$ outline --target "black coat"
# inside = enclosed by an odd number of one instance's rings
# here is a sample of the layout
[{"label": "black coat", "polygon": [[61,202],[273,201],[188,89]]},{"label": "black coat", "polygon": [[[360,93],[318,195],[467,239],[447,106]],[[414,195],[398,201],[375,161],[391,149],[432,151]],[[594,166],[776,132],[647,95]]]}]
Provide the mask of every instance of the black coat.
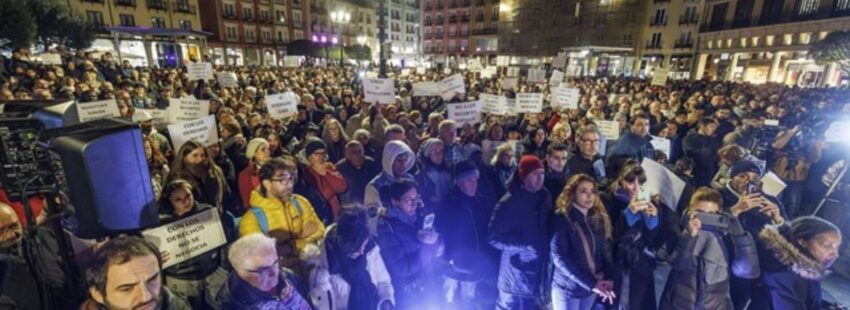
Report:
[{"label": "black coat", "polygon": [[421,224],[419,220],[412,226],[395,217],[389,216],[382,216],[378,224],[376,240],[381,250],[381,255],[389,273],[395,290],[396,299],[409,300],[409,294],[417,291],[424,286],[422,282],[431,263],[430,258],[435,257],[436,247],[423,245],[418,238],[417,233]]},{"label": "black coat", "polygon": [[719,139],[693,132],[684,138],[683,143],[683,148],[686,156],[694,160],[695,165],[693,171],[694,183],[695,187],[710,186],[711,180],[717,172],[719,160],[717,153],[720,147]]},{"label": "black coat", "polygon": [[366,187],[371,180],[381,172],[381,167],[375,160],[370,157],[366,157],[362,166],[358,168],[353,165],[346,159],[342,159],[336,164],[336,168],[343,176],[347,185],[347,190],[340,196],[342,205],[349,203],[355,203],[362,204],[364,201]]},{"label": "black coat", "polygon": [[[490,230],[490,244],[501,251],[501,258],[498,285],[499,290],[505,293],[532,298],[540,297],[548,288],[544,289],[549,250],[549,221],[553,212],[551,196],[545,188],[533,193],[527,190],[515,179],[510,185],[508,193],[497,203],[489,226]],[[528,248],[533,249],[537,255],[536,259],[529,261],[523,261],[520,257],[520,253]]]},{"label": "black coat", "polygon": [[489,233],[488,224],[493,211],[491,206],[485,205],[480,194],[474,197],[470,197],[462,193],[455,187],[449,195],[448,201],[452,203],[436,211],[435,227],[445,241],[445,252],[442,258],[446,264],[445,272],[446,276],[463,281],[476,281],[494,274],[498,254],[496,250],[489,245],[488,239]]},{"label": "black coat", "polygon": [[806,254],[789,240],[790,236],[788,225],[778,226],[770,226],[762,230],[758,238],[769,250],[769,254],[761,258],[764,272],[762,279],[769,293],[770,301],[773,309],[786,309],[817,310],[822,309],[822,297],[821,280],[826,270],[822,265]]},{"label": "black coat", "polygon": [[[553,235],[551,243],[551,255],[554,267],[552,290],[562,290],[565,296],[573,298],[584,298],[591,295],[591,291],[598,281],[597,274],[604,279],[611,279],[616,271],[612,258],[611,245],[605,234],[603,223],[594,222],[590,217],[596,210],[590,209],[587,216],[573,206],[567,214],[556,213],[553,218]],[[587,240],[595,267],[595,273],[591,271],[584,247],[584,242],[577,231],[580,228]]]},{"label": "black coat", "polygon": [[545,174],[544,185],[550,193],[552,197],[552,201],[555,201],[562,191],[571,175],[571,172],[569,168],[565,166],[561,172],[556,172],[551,170],[547,165],[545,169]]},{"label": "black coat", "polygon": [[[600,181],[605,178],[604,170],[602,171],[598,171],[594,168],[594,164],[597,160],[601,160],[604,162],[603,158],[599,155],[594,156],[592,159],[588,159],[583,156],[579,151],[575,151],[570,158],[567,163],[567,167],[571,174],[586,174],[594,178],[595,180]],[[599,172],[603,174],[597,173]]]}]

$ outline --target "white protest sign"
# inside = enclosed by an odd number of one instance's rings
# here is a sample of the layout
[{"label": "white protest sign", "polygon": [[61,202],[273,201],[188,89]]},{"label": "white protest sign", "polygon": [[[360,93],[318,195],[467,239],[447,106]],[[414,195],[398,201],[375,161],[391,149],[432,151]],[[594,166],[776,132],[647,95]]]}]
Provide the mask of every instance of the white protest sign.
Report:
[{"label": "white protest sign", "polygon": [[654,72],[651,83],[651,85],[658,86],[665,86],[668,78],[668,70],[665,68],[657,68]]},{"label": "white protest sign", "polygon": [[652,135],[652,139],[650,142],[654,149],[657,150],[662,151],[668,158],[672,155],[670,155],[671,149],[671,143],[670,139],[653,136]]},{"label": "white protest sign", "polygon": [[519,76],[520,70],[520,68],[518,67],[510,67],[507,69],[507,73],[506,76],[511,77],[515,77]]},{"label": "white protest sign", "polygon": [[554,70],[551,75],[549,81],[549,85],[552,86],[556,86],[561,84],[564,79],[565,76],[563,72],[559,70]]},{"label": "white protest sign", "polygon": [[542,112],[543,104],[543,93],[516,93],[516,102],[515,113],[538,113]]},{"label": "white protest sign", "polygon": [[516,77],[505,77],[502,82],[502,88],[507,90],[508,89],[512,89],[516,90],[518,87],[518,78]]},{"label": "white protest sign", "polygon": [[462,126],[466,124],[474,125],[481,122],[481,113],[482,105],[481,101],[470,101],[472,102],[454,103],[447,104],[448,119],[454,120],[458,125]]},{"label": "white protest sign", "polygon": [[169,99],[169,105],[168,109],[169,119],[169,123],[176,123],[195,120],[209,115],[209,100],[198,100],[193,97],[185,97],[183,98],[173,98]]},{"label": "white protest sign", "polygon": [[216,78],[213,76],[212,63],[202,62],[200,63],[189,63],[187,66],[187,72],[190,80],[211,80]]},{"label": "white protest sign", "polygon": [[600,134],[604,135],[608,140],[616,140],[620,137],[619,123],[618,121],[600,120],[596,120],[595,122],[599,130]]},{"label": "white protest sign", "polygon": [[541,69],[529,69],[528,74],[528,82],[531,83],[544,83],[546,80],[546,71]]},{"label": "white protest sign", "polygon": [[468,60],[468,70],[472,72],[479,72],[483,70],[483,67],[479,59],[475,58]]},{"label": "white protest sign", "polygon": [[60,54],[56,53],[44,53],[46,54],[41,54],[39,57],[42,63],[49,65],[62,65],[62,59]]},{"label": "white protest sign", "polygon": [[787,187],[787,184],[781,180],[781,178],[771,171],[766,173],[762,179],[762,191],[767,194],[776,197]]},{"label": "white protest sign", "polygon": [[509,60],[508,56],[497,56],[496,60],[497,66],[507,67],[509,64]]},{"label": "white protest sign", "polygon": [[420,82],[412,84],[413,88],[413,96],[421,97],[434,96],[441,96],[442,94],[439,83],[435,82]]},{"label": "white protest sign", "polygon": [[388,104],[395,103],[395,85],[393,79],[368,78],[363,80],[363,85],[365,93],[364,101],[372,103],[384,103]]},{"label": "white protest sign", "polygon": [[300,56],[284,56],[284,67],[289,68],[296,68],[300,66]]},{"label": "white protest sign", "polygon": [[552,67],[557,68],[564,68],[566,64],[567,57],[566,53],[559,53],[553,61],[552,63]]},{"label": "white protest sign", "polygon": [[480,77],[484,79],[490,78],[496,75],[498,67],[491,66],[483,69],[480,74]]},{"label": "white protest sign", "polygon": [[226,239],[217,210],[211,209],[187,218],[141,232],[145,239],[156,245],[160,252],[165,252],[169,253],[169,259],[163,262],[162,268],[168,268],[226,244]]},{"label": "white protest sign", "polygon": [[371,71],[367,71],[369,72],[366,72],[365,77],[369,79],[373,79],[378,78],[379,74],[378,72]]},{"label": "white protest sign", "polygon": [[448,67],[446,67],[445,69],[444,67],[443,73],[446,74],[450,74],[452,73],[452,69]]},{"label": "white protest sign", "polygon": [[173,124],[167,126],[172,142],[174,149],[177,150],[186,142],[191,141],[196,141],[206,146],[214,144],[218,142],[218,132],[214,115],[209,115],[209,116],[196,120]]},{"label": "white protest sign", "polygon": [[552,105],[555,107],[559,107],[563,109],[578,109],[578,104],[580,97],[580,92],[578,88],[558,87],[553,87],[552,90]]},{"label": "white protest sign", "polygon": [[219,83],[222,87],[238,87],[238,80],[236,74],[232,72],[221,72],[217,74],[217,79]]},{"label": "white protest sign", "polygon": [[153,118],[153,124],[156,125],[163,124],[167,124],[169,120],[169,114],[167,110],[157,109],[147,109],[135,108],[135,114],[138,114],[142,112],[146,112],[150,114]]},{"label": "white protest sign", "polygon": [[505,101],[504,109],[505,115],[515,115],[519,112],[516,111],[516,99],[514,98],[506,98]]},{"label": "white protest sign", "polygon": [[640,166],[645,170],[647,181],[643,184],[643,188],[647,190],[653,195],[657,194],[661,196],[661,200],[670,208],[674,211],[676,211],[680,199],[686,185],[686,183],[664,166],[648,158],[644,158]]},{"label": "white protest sign", "polygon": [[440,81],[439,84],[443,99],[448,100],[452,98],[457,94],[465,95],[466,92],[465,85],[462,75],[458,73],[448,77]]},{"label": "white protest sign", "polygon": [[484,93],[480,93],[479,98],[482,103],[482,112],[492,114],[500,114],[498,115],[506,114],[506,108],[507,103],[505,98],[507,97],[490,94]]},{"label": "white protest sign", "polygon": [[294,93],[290,92],[275,94],[266,96],[266,102],[269,113],[273,118],[279,119],[296,115],[297,113],[297,107],[298,99]]},{"label": "white protest sign", "polygon": [[501,145],[507,142],[503,141],[484,140],[482,142],[482,158],[484,162],[489,163],[496,152],[496,149]]},{"label": "white protest sign", "polygon": [[825,133],[825,141],[831,143],[843,143],[847,141],[850,136],[850,121],[837,121],[832,123]]},{"label": "white protest sign", "polygon": [[409,76],[411,71],[411,69],[407,68],[403,69],[402,69],[400,73],[401,76]]},{"label": "white protest sign", "polygon": [[121,117],[116,100],[114,99],[107,99],[107,100],[87,102],[83,103],[77,101],[76,106],[78,117],[80,123],[98,119],[114,117]]},{"label": "white protest sign", "polygon": [[420,74],[425,74],[426,72],[426,68],[424,67],[417,67],[416,69],[416,73],[422,75]]}]

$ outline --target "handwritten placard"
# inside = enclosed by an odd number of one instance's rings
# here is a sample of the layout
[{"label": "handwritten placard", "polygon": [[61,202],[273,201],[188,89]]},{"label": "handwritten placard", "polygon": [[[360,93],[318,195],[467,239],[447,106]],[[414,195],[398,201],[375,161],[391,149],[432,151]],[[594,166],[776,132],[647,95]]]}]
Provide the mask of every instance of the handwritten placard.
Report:
[{"label": "handwritten placard", "polygon": [[466,92],[465,85],[462,75],[458,74],[455,74],[440,81],[439,84],[443,99],[448,100],[459,94],[464,96]]},{"label": "handwritten placard", "polygon": [[468,124],[473,125],[481,122],[481,113],[482,105],[481,101],[470,101],[472,102],[452,103],[447,105],[448,118],[454,121],[460,125]]},{"label": "handwritten placard", "polygon": [[482,104],[482,113],[496,114],[501,115],[506,114],[507,104],[506,96],[502,96],[484,93],[480,93],[479,98]]},{"label": "handwritten placard", "polygon": [[528,82],[531,83],[544,83],[546,80],[546,71],[541,69],[529,69],[528,74]]},{"label": "handwritten placard", "polygon": [[549,85],[552,86],[556,86],[561,85],[562,81],[563,81],[565,76],[564,72],[563,72],[559,70],[554,70],[551,75],[549,81]]},{"label": "handwritten placard", "polygon": [[580,92],[578,88],[560,87],[552,87],[552,102],[553,106],[562,108],[563,109],[577,109],[580,97]]},{"label": "handwritten placard", "polygon": [[543,93],[518,93],[516,96],[516,113],[538,113],[542,112],[543,104]]},{"label": "handwritten placard", "polygon": [[505,77],[502,81],[502,88],[506,90],[512,89],[515,90],[518,88],[518,77]]},{"label": "handwritten placard", "polygon": [[600,134],[604,135],[608,140],[616,140],[620,137],[619,121],[600,120],[596,120],[595,122],[599,130]]},{"label": "handwritten placard", "polygon": [[653,74],[651,85],[658,86],[665,86],[667,82],[668,76],[668,70],[665,68],[656,68]]},{"label": "handwritten placard", "polygon": [[300,66],[301,58],[300,56],[284,56],[284,67],[289,68],[296,68]]},{"label": "handwritten placard", "polygon": [[559,53],[553,61],[552,66],[552,67],[557,68],[564,68],[566,65],[567,56],[566,53]]},{"label": "handwritten placard", "polygon": [[222,87],[238,87],[238,79],[235,73],[231,72],[221,72],[217,74],[217,79],[219,83]]},{"label": "handwritten placard", "polygon": [[421,82],[413,84],[413,96],[423,97],[434,96],[441,96],[442,94],[439,83],[437,82]]},{"label": "handwritten placard", "polygon": [[145,239],[153,243],[168,259],[163,261],[162,268],[167,268],[173,266],[219,247],[226,243],[226,239],[217,210],[211,209],[187,218],[141,232]]}]

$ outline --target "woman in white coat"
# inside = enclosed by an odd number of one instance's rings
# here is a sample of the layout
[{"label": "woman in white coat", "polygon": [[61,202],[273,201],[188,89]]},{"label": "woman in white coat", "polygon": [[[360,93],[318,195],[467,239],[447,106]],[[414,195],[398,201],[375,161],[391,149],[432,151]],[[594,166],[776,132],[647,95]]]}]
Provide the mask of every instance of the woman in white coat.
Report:
[{"label": "woman in white coat", "polygon": [[302,258],[310,267],[308,282],[310,298],[315,308],[323,310],[362,309],[393,309],[395,303],[392,283],[380,253],[380,249],[371,236],[367,225],[368,217],[365,209],[359,206],[342,207],[337,223],[328,227],[324,241],[317,246],[312,246],[305,250]]}]

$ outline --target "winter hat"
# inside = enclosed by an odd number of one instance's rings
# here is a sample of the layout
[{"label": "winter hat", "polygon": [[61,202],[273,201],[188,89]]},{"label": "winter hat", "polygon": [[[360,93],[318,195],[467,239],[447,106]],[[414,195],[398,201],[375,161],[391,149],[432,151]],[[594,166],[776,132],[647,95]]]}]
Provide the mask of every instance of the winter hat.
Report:
[{"label": "winter hat", "polygon": [[435,138],[429,138],[420,144],[419,151],[419,155],[421,158],[425,158],[430,156],[431,152],[436,145],[439,144],[443,144],[443,141],[439,139]]},{"label": "winter hat", "polygon": [[311,155],[315,152],[319,150],[324,150],[327,148],[325,143],[320,139],[315,137],[311,137],[311,138],[307,140],[305,147],[305,155],[309,157]]},{"label": "winter hat", "polygon": [[754,172],[761,176],[762,174],[762,170],[760,166],[756,162],[746,159],[742,159],[735,162],[731,168],[730,175],[734,177],[742,173],[749,172]]},{"label": "winter hat", "polygon": [[477,179],[480,175],[478,169],[474,164],[469,161],[462,161],[457,163],[455,167],[455,182],[461,181],[467,178],[473,177]]},{"label": "winter hat", "polygon": [[533,155],[524,155],[521,159],[519,165],[518,171],[520,180],[524,180],[528,175],[535,171],[539,169],[543,169],[544,167],[543,163],[537,156]]},{"label": "winter hat", "polygon": [[260,146],[264,145],[268,147],[270,143],[266,140],[262,138],[255,138],[251,140],[250,140],[247,146],[246,151],[246,156],[248,159],[252,159],[255,153]]}]

